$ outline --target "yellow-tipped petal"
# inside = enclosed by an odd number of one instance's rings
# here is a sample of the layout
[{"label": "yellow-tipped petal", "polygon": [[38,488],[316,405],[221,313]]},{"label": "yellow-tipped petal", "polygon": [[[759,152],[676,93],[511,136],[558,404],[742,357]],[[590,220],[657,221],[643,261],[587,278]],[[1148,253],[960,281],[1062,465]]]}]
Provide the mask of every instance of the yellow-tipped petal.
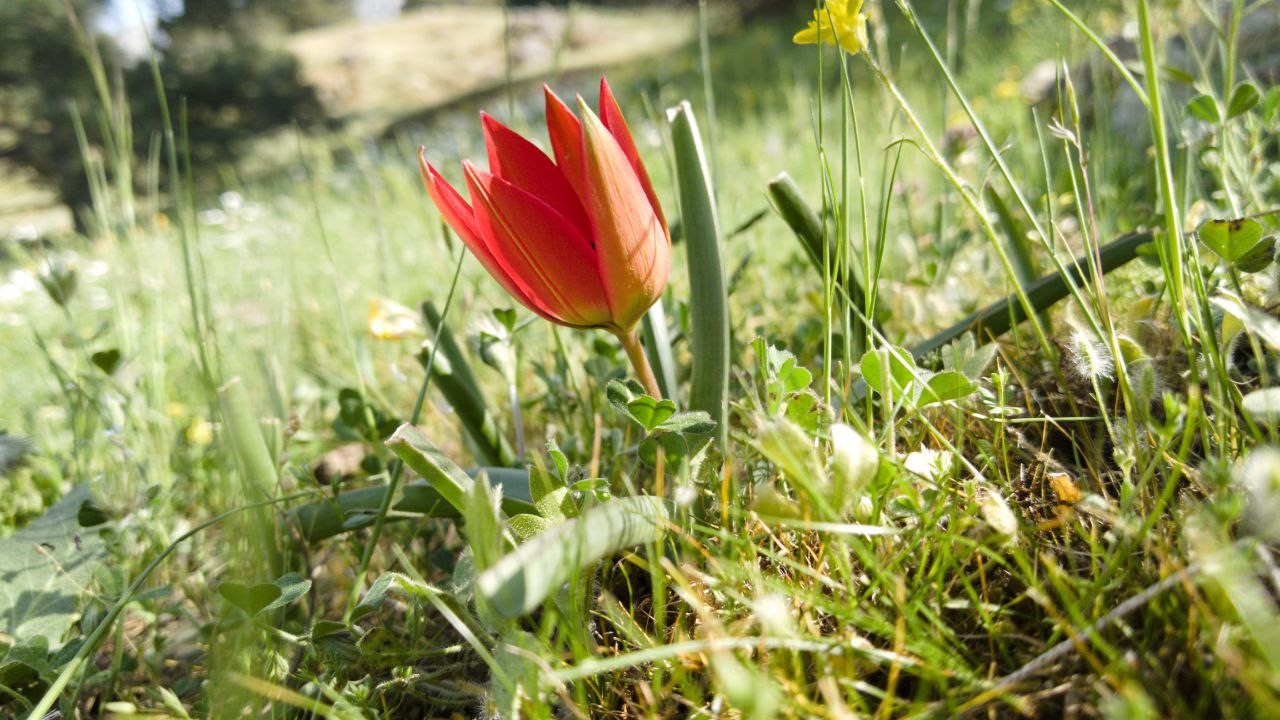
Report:
[{"label": "yellow-tipped petal", "polygon": [[579,97],[579,108],[582,121],[586,194],[584,199],[595,231],[600,277],[609,300],[615,326],[629,331],[660,296],[667,282],[670,250],[668,237],[631,162],[613,135],[586,103]]}]

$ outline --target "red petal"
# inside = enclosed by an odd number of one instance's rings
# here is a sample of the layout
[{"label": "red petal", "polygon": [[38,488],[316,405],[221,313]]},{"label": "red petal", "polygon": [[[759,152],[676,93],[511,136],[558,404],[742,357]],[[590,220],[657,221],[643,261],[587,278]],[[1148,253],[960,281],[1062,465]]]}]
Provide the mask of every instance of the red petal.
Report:
[{"label": "red petal", "polygon": [[632,135],[614,95],[606,79],[602,76],[600,84],[600,117],[603,124],[615,138],[634,170],[653,208],[654,212],[662,223],[663,227],[667,228],[666,220],[646,170],[642,162]]},{"label": "red petal", "polygon": [[486,113],[481,113],[482,121],[489,158],[490,173],[535,196],[550,206],[585,234],[590,235],[590,221],[579,197],[562,172],[538,147],[522,136],[508,128]]},{"label": "red petal", "polygon": [[576,116],[548,87],[544,85],[547,126],[556,160],[556,164],[585,205],[586,198],[583,163],[581,124]]},{"label": "red petal", "polygon": [[583,327],[603,326],[612,323],[608,301],[597,269],[596,254],[585,235],[545,202],[502,178],[480,170],[471,163],[464,163],[464,169],[475,207],[477,222],[492,240],[491,251],[526,284],[534,296],[566,324]]},{"label": "red petal", "polygon": [[628,332],[664,290],[669,273],[670,243],[668,234],[624,152],[615,138],[584,102],[579,100],[582,117],[585,179],[589,194],[585,202],[592,220],[599,257],[600,276],[610,301],[615,325]]},{"label": "red petal", "polygon": [[508,270],[490,250],[485,230],[476,222],[474,211],[462,197],[425,159],[425,148],[420,148],[419,156],[420,170],[428,193],[448,224],[460,237],[486,270],[507,292],[524,305],[545,318],[557,322],[561,322],[544,304],[537,302],[526,286]]}]

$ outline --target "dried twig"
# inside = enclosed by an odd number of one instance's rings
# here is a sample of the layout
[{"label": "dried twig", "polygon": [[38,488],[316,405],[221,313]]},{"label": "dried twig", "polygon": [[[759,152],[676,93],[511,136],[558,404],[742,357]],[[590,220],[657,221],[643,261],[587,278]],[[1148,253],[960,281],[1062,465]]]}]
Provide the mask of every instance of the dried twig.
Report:
[{"label": "dried twig", "polygon": [[1089,639],[1093,638],[1128,615],[1142,607],[1159,595],[1199,573],[1199,564],[1192,564],[1152,585],[1121,603],[1082,632],[1062,641],[1016,670],[998,679],[991,690],[999,690],[1021,683],[1045,668],[1066,656]]}]

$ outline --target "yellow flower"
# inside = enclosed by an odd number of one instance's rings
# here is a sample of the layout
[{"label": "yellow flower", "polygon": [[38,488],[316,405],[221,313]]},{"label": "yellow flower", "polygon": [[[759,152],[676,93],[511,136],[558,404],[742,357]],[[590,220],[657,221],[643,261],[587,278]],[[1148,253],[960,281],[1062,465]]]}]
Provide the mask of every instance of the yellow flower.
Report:
[{"label": "yellow flower", "polygon": [[852,55],[864,50],[868,43],[866,25],[867,15],[861,12],[864,0],[826,0],[824,7],[815,10],[813,19],[806,28],[795,34],[792,41],[798,44],[814,44],[823,43],[840,47]]},{"label": "yellow flower", "polygon": [[374,338],[380,340],[400,340],[420,331],[420,324],[415,313],[407,307],[383,298],[374,298],[370,303],[368,323],[370,335]]},{"label": "yellow flower", "polygon": [[213,440],[214,426],[209,422],[202,418],[194,418],[188,427],[185,434],[188,442],[194,445],[205,446],[210,444]]}]

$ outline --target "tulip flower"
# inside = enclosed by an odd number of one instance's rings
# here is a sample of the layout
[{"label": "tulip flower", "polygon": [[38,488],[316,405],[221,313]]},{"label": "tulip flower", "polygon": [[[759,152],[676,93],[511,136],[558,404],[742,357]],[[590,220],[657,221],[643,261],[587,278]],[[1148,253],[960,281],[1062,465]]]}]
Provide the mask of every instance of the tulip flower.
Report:
[{"label": "tulip flower", "polygon": [[427,162],[423,148],[418,155],[426,190],[446,220],[488,272],[516,300],[547,320],[573,328],[602,328],[617,336],[650,395],[661,396],[637,335],[637,324],[665,289],[669,271],[670,239],[666,221],[623,115],[606,80],[601,79],[599,116],[578,97],[579,118],[549,88],[545,88],[547,122],[553,157],[485,113],[481,117],[488,154],[488,171],[464,160],[463,168],[470,204]]}]

